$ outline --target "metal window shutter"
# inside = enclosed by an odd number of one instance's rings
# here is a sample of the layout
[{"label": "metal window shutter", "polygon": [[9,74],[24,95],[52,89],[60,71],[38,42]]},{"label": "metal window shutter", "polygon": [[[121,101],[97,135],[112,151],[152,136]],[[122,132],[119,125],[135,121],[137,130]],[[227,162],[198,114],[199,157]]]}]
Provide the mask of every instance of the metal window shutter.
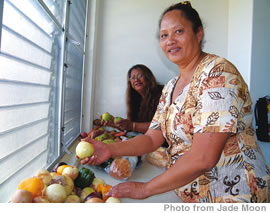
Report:
[{"label": "metal window shutter", "polygon": [[[28,0],[3,0],[0,5],[0,43],[1,47],[0,56],[0,166],[0,202],[7,202],[21,180],[33,176],[36,171],[51,164],[79,134],[81,121],[81,110],[82,84],[84,60],[84,44],[85,30],[81,30],[85,24],[87,0],[80,1]],[[72,20],[68,21],[64,30],[65,20],[70,20],[69,15],[78,13],[80,9],[80,17],[77,21],[82,21],[79,26]],[[65,132],[60,132],[60,126],[65,127]],[[77,102],[70,107],[72,100]],[[73,22],[74,28],[68,24]],[[62,146],[59,146],[61,140]],[[66,67],[62,68],[65,63]],[[66,29],[70,29],[68,33]]]}]

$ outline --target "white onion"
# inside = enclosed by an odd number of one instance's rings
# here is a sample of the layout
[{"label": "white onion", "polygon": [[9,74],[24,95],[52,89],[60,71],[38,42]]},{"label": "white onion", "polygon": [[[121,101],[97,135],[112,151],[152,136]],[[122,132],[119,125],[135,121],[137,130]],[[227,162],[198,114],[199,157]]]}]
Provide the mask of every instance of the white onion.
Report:
[{"label": "white onion", "polygon": [[58,184],[51,184],[53,185],[49,185],[46,190],[46,194],[48,198],[49,201],[55,203],[60,203],[64,202],[67,196],[66,193],[65,189],[62,185]]},{"label": "white onion", "polygon": [[120,199],[115,197],[110,197],[104,202],[109,203],[121,203]]},{"label": "white onion", "polygon": [[76,148],[76,152],[77,156],[81,159],[84,158],[89,157],[93,154],[94,150],[94,149],[93,145],[87,142],[81,141],[83,142],[79,142]]}]

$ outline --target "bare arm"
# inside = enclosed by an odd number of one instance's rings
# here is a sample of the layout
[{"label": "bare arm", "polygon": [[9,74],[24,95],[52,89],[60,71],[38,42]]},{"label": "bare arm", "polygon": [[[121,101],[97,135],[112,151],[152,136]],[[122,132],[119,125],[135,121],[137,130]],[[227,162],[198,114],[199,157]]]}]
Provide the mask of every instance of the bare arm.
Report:
[{"label": "bare arm", "polygon": [[187,184],[210,169],[214,167],[219,160],[221,154],[224,146],[229,136],[229,133],[198,133],[194,135],[194,139],[193,144],[191,150],[186,153],[180,158],[176,162],[173,166],[160,175],[155,177],[150,181],[145,183],[131,182],[121,183],[113,188],[110,193],[112,196],[121,197],[127,197],[139,199],[145,198],[155,194],[159,194],[178,188]]},{"label": "bare arm", "polygon": [[134,122],[128,119],[123,119],[113,124],[111,124],[109,125],[117,128],[123,131],[123,130],[134,131],[142,133],[148,132],[147,131],[149,127],[151,122]]},{"label": "bare arm", "polygon": [[146,184],[146,188],[150,195],[157,194],[172,190],[185,185],[189,183],[196,178],[201,175],[208,170],[214,167],[219,160],[221,154],[224,146],[229,136],[229,133],[198,133],[194,135],[194,139],[193,144],[191,150],[178,159],[174,165],[161,175],[156,177],[150,181]]},{"label": "bare arm", "polygon": [[164,141],[164,138],[161,131],[157,130],[149,129],[148,130],[144,135],[140,135],[133,138],[127,141],[123,142],[115,143],[111,144],[110,143],[108,147],[111,153],[112,157],[123,156],[137,156],[145,154],[153,151],[160,147]]},{"label": "bare arm", "polygon": [[144,133],[147,132],[147,131],[149,127],[151,122],[133,122],[133,125],[132,130],[136,132]]},{"label": "bare arm", "polygon": [[94,152],[92,156],[85,158],[81,160],[81,164],[99,165],[107,160],[112,157],[129,156],[139,156],[152,151],[156,150],[164,142],[164,138],[160,130],[149,129],[144,135],[140,135],[133,138],[127,141],[122,142],[118,142],[110,144],[104,144],[89,137],[82,140],[91,143],[94,147]]}]

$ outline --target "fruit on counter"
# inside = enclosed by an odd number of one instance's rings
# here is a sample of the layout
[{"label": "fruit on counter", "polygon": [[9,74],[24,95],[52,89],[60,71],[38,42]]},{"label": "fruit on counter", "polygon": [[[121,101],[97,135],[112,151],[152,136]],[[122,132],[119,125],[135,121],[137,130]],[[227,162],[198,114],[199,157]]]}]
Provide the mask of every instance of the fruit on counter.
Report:
[{"label": "fruit on counter", "polygon": [[83,168],[80,168],[78,176],[75,180],[74,182],[76,187],[81,188],[83,188],[91,186],[92,183],[95,177],[95,175],[93,171],[85,167],[81,167]]},{"label": "fruit on counter", "polygon": [[[104,203],[108,198],[105,194],[113,187],[107,183],[101,178],[96,177],[93,171],[85,167],[82,167],[79,169],[73,166],[64,164],[60,166],[66,166],[63,170],[61,175],[55,172],[50,172],[45,169],[41,169],[36,172],[35,176],[22,180],[19,185],[18,189],[11,198],[10,202],[15,203],[81,203],[79,202],[92,203],[100,202]],[[78,172],[77,176],[74,180],[66,174],[73,174],[74,170]],[[108,202],[114,202],[109,200],[108,200]]]},{"label": "fruit on counter", "polygon": [[82,138],[85,138],[89,135],[85,132],[81,132],[80,135]]},{"label": "fruit on counter", "polygon": [[112,139],[106,139],[101,142],[108,144],[114,143],[116,142]]},{"label": "fruit on counter", "polygon": [[92,139],[93,139],[97,137],[105,132],[104,128],[101,128],[97,129],[93,131],[92,131],[87,135]]},{"label": "fruit on counter", "polygon": [[44,185],[48,185],[50,182],[52,178],[52,176],[51,176],[49,171],[45,169],[41,169],[37,171],[36,176],[42,179],[42,180],[44,184]]},{"label": "fruit on counter", "polygon": [[111,120],[112,116],[110,113],[106,112],[102,114],[102,120],[107,121]]},{"label": "fruit on counter", "polygon": [[114,197],[110,197],[104,202],[109,203],[121,203],[121,200],[118,198]]},{"label": "fruit on counter", "polygon": [[110,133],[106,132],[104,132],[104,133],[94,138],[96,139],[94,140],[103,141],[107,139],[113,139],[114,138]]},{"label": "fruit on counter", "polygon": [[72,179],[68,176],[64,175],[59,175],[61,176],[57,176],[53,178],[52,179],[50,183],[51,184],[59,184],[63,186],[66,192],[66,195],[72,194],[70,193],[73,191],[74,187],[74,183]]},{"label": "fruit on counter", "polygon": [[104,203],[104,200],[101,199],[97,197],[92,197],[94,198],[91,198],[84,202],[87,203]]},{"label": "fruit on counter", "polygon": [[48,201],[47,197],[37,196],[38,197],[34,197],[32,201],[34,203],[49,203],[49,199]]},{"label": "fruit on counter", "polygon": [[71,165],[63,165],[58,167],[56,172],[58,173],[56,174],[62,175],[63,172],[65,168],[72,167]]},{"label": "fruit on counter", "polygon": [[115,123],[123,119],[120,117],[114,117],[114,121],[113,119],[114,123]]},{"label": "fruit on counter", "polygon": [[105,184],[105,181],[101,178],[96,178],[98,177],[94,178],[93,182],[92,183],[92,187],[96,190],[99,184]]},{"label": "fruit on counter", "polygon": [[59,176],[61,175],[56,172],[51,172],[50,174],[52,178],[58,176]]},{"label": "fruit on counter", "polygon": [[65,185],[63,185],[66,191],[67,196],[68,195],[71,194],[72,190],[73,192],[74,186],[74,182],[69,176],[63,175],[61,176],[63,176],[65,181]]},{"label": "fruit on counter", "polygon": [[20,189],[16,191],[13,195],[11,199],[11,203],[32,203],[32,199],[33,199],[32,193],[28,191],[23,189]]},{"label": "fruit on counter", "polygon": [[85,189],[84,187],[80,193],[80,198],[81,202],[84,202],[86,197],[92,193],[96,191],[91,187],[85,187]]},{"label": "fruit on counter", "polygon": [[89,137],[93,134],[92,133],[100,129],[101,128],[100,125],[97,125],[96,127],[91,130],[88,134],[88,138]]},{"label": "fruit on counter", "polygon": [[119,132],[117,133],[113,136],[118,137],[123,136],[127,133],[125,132]]},{"label": "fruit on counter", "polygon": [[77,177],[79,173],[79,169],[76,167],[67,167],[63,169],[62,175],[64,175],[68,176],[73,180],[75,180]]},{"label": "fruit on counter", "polygon": [[48,186],[46,190],[46,194],[47,196],[49,201],[53,203],[60,203],[64,202],[67,196],[65,188],[60,184],[52,184]]},{"label": "fruit on counter", "polygon": [[80,142],[79,142],[76,148],[76,155],[81,159],[88,157],[89,157],[93,154],[94,150],[94,149],[93,145],[87,142],[82,141]]},{"label": "fruit on counter", "polygon": [[23,189],[28,191],[31,192],[33,197],[40,196],[42,193],[43,188],[44,190],[44,184],[41,178],[37,177],[32,177],[25,179],[19,183],[18,189]]},{"label": "fruit on counter", "polygon": [[112,187],[111,185],[107,184],[99,184],[96,190],[97,192],[101,192],[103,201],[106,201],[108,197],[106,195],[107,191],[108,193]]},{"label": "fruit on counter", "polygon": [[96,197],[102,199],[102,195],[101,192],[93,192],[89,194],[84,200],[84,201],[88,201],[86,200]]},{"label": "fruit on counter", "polygon": [[52,172],[57,172],[58,167],[63,165],[67,165],[68,164],[64,162],[60,162],[56,164],[53,169]]},{"label": "fruit on counter", "polygon": [[68,195],[64,202],[67,203],[80,203],[80,197],[77,195]]}]

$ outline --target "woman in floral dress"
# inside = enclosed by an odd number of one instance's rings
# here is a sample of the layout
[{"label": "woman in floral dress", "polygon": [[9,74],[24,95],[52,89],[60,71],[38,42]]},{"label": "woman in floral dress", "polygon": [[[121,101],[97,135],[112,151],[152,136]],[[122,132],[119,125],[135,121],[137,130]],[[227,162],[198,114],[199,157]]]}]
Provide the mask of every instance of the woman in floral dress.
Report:
[{"label": "woman in floral dress", "polygon": [[147,182],[127,182],[119,184],[113,187],[109,194],[116,197],[127,197],[137,199],[141,199],[171,190],[175,190],[178,196],[185,202],[270,202],[270,171],[265,162],[264,157],[257,143],[252,125],[252,104],[247,85],[234,65],[225,59],[212,54],[208,54],[202,51],[201,46],[204,34],[202,25],[199,15],[191,6],[189,2],[185,2],[170,6],[162,15],[160,22],[160,46],[167,58],[179,67],[179,75],[168,82],[164,88],[155,114],[149,129],[144,135],[138,136],[126,142],[111,144],[103,144],[90,139],[85,139],[93,144],[95,149],[94,155],[81,161],[84,164],[97,165],[111,157],[123,156],[140,155],[153,151],[159,147],[166,138],[169,145],[167,152],[169,161],[167,171]]}]

